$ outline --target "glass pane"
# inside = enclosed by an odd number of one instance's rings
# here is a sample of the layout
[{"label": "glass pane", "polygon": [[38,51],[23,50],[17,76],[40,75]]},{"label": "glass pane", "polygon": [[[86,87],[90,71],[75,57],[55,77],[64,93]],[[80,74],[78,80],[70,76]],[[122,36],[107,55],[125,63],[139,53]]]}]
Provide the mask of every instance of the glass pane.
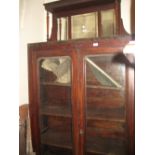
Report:
[{"label": "glass pane", "polygon": [[87,155],[127,155],[127,141],[125,137],[126,133],[126,121],[125,97],[125,66],[122,64],[114,62],[114,55],[110,54],[106,55],[99,55],[89,56],[85,57],[86,67],[86,105],[87,109],[86,118],[87,123],[86,130],[86,149]]},{"label": "glass pane", "polygon": [[40,112],[40,125],[41,137],[42,151],[42,155],[72,155],[72,125],[71,102],[71,61],[70,57],[64,56],[62,57],[56,57],[40,58],[38,62],[39,69],[40,85],[40,106],[39,104]]},{"label": "glass pane", "polygon": [[101,17],[102,31],[102,36],[107,37],[108,37],[112,36],[116,34],[116,22],[114,9],[109,9],[111,10],[101,11]]},{"label": "glass pane", "polygon": [[95,12],[92,13],[84,14],[72,16],[71,19],[72,23],[71,27],[72,29],[72,39],[87,38],[93,38],[98,36],[98,24],[97,24],[98,22],[97,13]]},{"label": "glass pane", "polygon": [[57,21],[57,25],[58,29],[57,34],[57,40],[68,40],[68,17],[60,17],[62,18],[58,18]]}]

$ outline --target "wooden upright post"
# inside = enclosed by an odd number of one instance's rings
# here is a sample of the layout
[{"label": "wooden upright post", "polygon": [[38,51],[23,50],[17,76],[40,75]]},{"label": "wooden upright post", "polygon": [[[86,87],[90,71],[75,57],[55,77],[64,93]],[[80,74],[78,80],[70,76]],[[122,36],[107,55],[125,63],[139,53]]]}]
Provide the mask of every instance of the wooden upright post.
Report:
[{"label": "wooden upright post", "polygon": [[116,21],[116,33],[118,36],[121,32],[120,25],[121,21],[121,17],[120,6],[120,0],[115,0],[115,7]]},{"label": "wooden upright post", "polygon": [[46,19],[46,23],[47,35],[47,42],[49,39],[49,12],[47,10]]}]

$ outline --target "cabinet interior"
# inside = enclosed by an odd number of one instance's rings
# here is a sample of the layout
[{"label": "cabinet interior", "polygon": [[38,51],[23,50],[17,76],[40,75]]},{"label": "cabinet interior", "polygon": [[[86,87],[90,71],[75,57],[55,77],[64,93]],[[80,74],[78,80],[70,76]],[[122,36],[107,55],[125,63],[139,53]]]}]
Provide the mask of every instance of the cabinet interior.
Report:
[{"label": "cabinet interior", "polygon": [[[127,148],[126,121],[125,89],[125,66],[119,63],[112,62],[115,55],[111,54],[102,55],[95,55],[85,56],[84,60],[85,62],[86,73],[85,77],[86,77],[85,83],[86,99],[85,103],[86,109],[86,155],[99,155],[127,155]],[[72,79],[71,75],[72,61],[70,57],[66,56],[56,57],[40,58],[38,62],[39,72],[40,91],[40,96],[39,115],[40,121],[41,143],[43,147],[44,153],[54,154],[58,155],[62,153],[61,150],[67,155],[73,154],[73,150],[72,115]],[[55,149],[60,151],[54,151]]]}]

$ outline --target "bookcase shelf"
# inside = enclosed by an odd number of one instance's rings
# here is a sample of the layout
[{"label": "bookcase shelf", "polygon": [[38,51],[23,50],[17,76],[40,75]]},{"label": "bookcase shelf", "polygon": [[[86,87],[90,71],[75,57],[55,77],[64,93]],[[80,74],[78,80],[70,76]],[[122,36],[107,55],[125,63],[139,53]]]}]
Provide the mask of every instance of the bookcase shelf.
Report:
[{"label": "bookcase shelf", "polygon": [[54,106],[43,106],[40,111],[40,114],[43,115],[55,116],[62,117],[67,117],[71,118],[71,109],[67,108],[68,107]]},{"label": "bookcase shelf", "polygon": [[72,149],[72,145],[71,134],[67,133],[67,132],[65,133],[51,129],[49,129],[41,135],[42,139],[41,143],[44,144],[60,148],[71,149]]},{"label": "bookcase shelf", "polygon": [[[114,58],[117,54],[119,54],[125,45],[131,39],[127,38],[112,38],[108,39],[98,39],[98,47],[92,47],[94,40],[68,41],[62,43],[54,42],[38,43],[29,45],[29,77],[30,117],[31,123],[33,148],[37,155],[120,155],[134,155],[134,107],[133,70],[131,71],[126,64],[112,62]],[[100,69],[96,68],[91,69],[87,61],[85,60],[90,59],[94,63],[100,67]],[[115,84],[122,86],[118,88],[114,86]],[[66,83],[56,82],[57,81],[67,81]],[[60,64],[68,60],[66,64]],[[47,74],[46,68],[50,70]],[[48,61],[48,65],[44,63]],[[56,75],[53,77],[53,72]],[[101,71],[102,69],[106,74]],[[43,67],[43,62],[45,66]]]}]

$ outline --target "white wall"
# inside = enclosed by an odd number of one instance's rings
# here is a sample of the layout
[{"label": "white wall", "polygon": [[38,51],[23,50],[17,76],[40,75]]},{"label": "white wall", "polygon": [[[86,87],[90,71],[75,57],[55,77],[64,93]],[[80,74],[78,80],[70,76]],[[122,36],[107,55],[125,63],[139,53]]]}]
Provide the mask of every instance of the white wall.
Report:
[{"label": "white wall", "polygon": [[131,14],[130,12],[131,4],[131,0],[121,0],[121,18],[123,19],[123,23],[125,30],[129,33],[131,33],[130,19],[132,18],[130,18]]},{"label": "white wall", "polygon": [[[45,21],[46,17],[45,16],[45,12],[44,8],[43,3],[49,3],[47,2],[58,1],[56,0],[20,0],[20,10],[19,8],[20,18],[20,104],[28,103],[28,82],[27,53],[27,44],[29,43],[46,41],[46,30]],[[126,31],[130,33],[131,32],[130,19],[131,1],[133,0],[122,0],[121,5],[121,9],[122,13],[121,13]]]},{"label": "white wall", "polygon": [[44,25],[45,21],[44,14],[43,0],[20,0],[20,42],[20,104],[28,103],[28,78],[27,59],[27,45],[28,43],[45,41],[45,37],[44,32],[45,30]]},{"label": "white wall", "polygon": [[[27,50],[27,44],[30,43],[37,42],[41,42],[46,41],[46,27],[45,22],[46,24],[45,10],[43,4],[44,3],[50,2],[53,1],[44,0],[19,0],[20,7],[19,10],[19,14],[20,38],[19,48],[20,52],[20,104],[19,102],[20,106],[22,104],[28,103],[28,77]],[[57,0],[53,0],[54,1],[56,1]]]}]

